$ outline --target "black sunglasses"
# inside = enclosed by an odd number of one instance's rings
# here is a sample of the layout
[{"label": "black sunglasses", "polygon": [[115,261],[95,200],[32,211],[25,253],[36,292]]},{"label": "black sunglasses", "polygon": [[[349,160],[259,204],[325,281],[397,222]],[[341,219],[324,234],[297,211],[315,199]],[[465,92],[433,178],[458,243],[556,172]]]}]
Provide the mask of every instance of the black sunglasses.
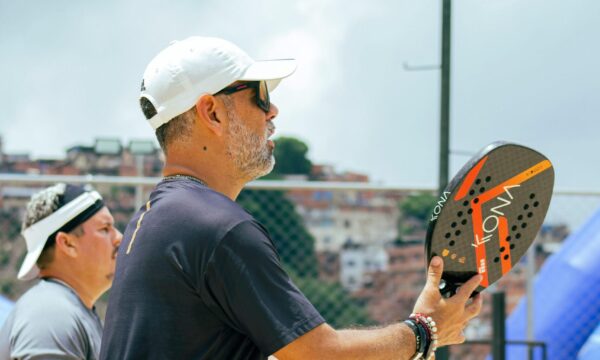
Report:
[{"label": "black sunglasses", "polygon": [[214,94],[214,95],[223,94],[227,95],[250,88],[255,90],[255,99],[256,103],[263,111],[268,112],[270,111],[270,99],[268,90],[267,85],[265,81],[252,81],[246,82],[240,84],[225,88]]}]

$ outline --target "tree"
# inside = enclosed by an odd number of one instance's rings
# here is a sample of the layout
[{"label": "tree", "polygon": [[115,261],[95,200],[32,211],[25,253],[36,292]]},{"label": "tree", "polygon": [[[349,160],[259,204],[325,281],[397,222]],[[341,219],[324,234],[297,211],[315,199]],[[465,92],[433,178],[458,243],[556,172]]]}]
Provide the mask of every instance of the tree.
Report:
[{"label": "tree", "polygon": [[274,242],[283,263],[290,267],[300,276],[307,276],[316,277],[318,273],[318,267],[314,244],[314,239],[305,227],[302,219],[296,211],[293,203],[285,197],[285,193],[281,191],[261,190],[253,190],[245,189],[238,197],[237,202],[265,226]]},{"label": "tree", "polygon": [[329,323],[335,327],[347,327],[353,325],[370,325],[374,322],[369,318],[366,308],[348,294],[339,283],[328,283],[318,279],[318,264],[314,244],[314,239],[305,227],[301,217],[296,211],[293,203],[285,197],[285,193],[281,191],[251,190],[246,189],[239,195],[237,201],[261,223],[265,226],[269,233],[281,258],[283,264],[293,281]]},{"label": "tree", "polygon": [[304,294],[329,324],[336,328],[345,328],[357,325],[373,325],[373,321],[369,317],[366,307],[356,300],[351,297],[345,289],[338,283],[328,283],[312,278],[299,277],[293,271],[289,270],[288,272],[294,283],[302,290]]},{"label": "tree", "polygon": [[428,192],[421,192],[423,193],[414,194],[409,196],[400,203],[400,209],[405,217],[412,217],[418,220],[425,222],[428,220],[431,213],[436,203],[437,199],[434,195]]},{"label": "tree", "polygon": [[274,152],[276,163],[272,174],[276,176],[294,174],[310,175],[312,166],[311,161],[307,158],[308,146],[300,140],[292,137],[280,137],[275,139],[276,146]]},{"label": "tree", "polygon": [[410,195],[399,203],[399,208],[401,215],[399,218],[398,227],[399,239],[400,243],[404,235],[413,235],[425,232],[430,215],[436,203],[437,199],[432,193],[425,192]]}]

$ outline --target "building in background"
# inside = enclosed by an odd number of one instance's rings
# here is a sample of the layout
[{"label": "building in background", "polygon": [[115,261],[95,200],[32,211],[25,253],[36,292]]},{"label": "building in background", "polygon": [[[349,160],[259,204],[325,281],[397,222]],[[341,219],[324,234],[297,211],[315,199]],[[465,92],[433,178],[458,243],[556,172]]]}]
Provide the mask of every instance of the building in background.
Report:
[{"label": "building in background", "polygon": [[[307,229],[315,239],[315,249],[319,258],[336,258],[339,269],[337,276],[331,273],[331,267],[319,269],[325,278],[335,277],[348,291],[355,291],[363,287],[369,281],[372,273],[385,271],[389,262],[386,248],[397,239],[398,197],[384,192],[345,190],[315,190],[299,189],[288,191],[287,196],[294,202],[297,212],[303,219]],[[363,174],[348,172],[336,173],[333,166],[313,165],[311,179],[328,182],[369,182],[369,177]],[[325,262],[320,262],[322,267]]]},{"label": "building in background", "polygon": [[364,245],[353,243],[350,237],[340,252],[340,282],[344,288],[352,292],[359,290],[372,281],[373,274],[386,271],[388,267],[388,254],[383,246],[375,245]]}]

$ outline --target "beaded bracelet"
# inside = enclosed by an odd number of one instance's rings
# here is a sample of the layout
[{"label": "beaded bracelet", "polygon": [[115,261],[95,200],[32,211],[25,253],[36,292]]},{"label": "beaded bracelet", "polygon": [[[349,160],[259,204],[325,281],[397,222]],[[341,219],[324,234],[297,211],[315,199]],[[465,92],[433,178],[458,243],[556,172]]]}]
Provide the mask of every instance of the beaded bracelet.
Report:
[{"label": "beaded bracelet", "polygon": [[424,314],[418,313],[412,313],[409,318],[414,320],[418,323],[422,325],[427,329],[429,337],[431,340],[430,346],[425,350],[424,355],[424,359],[428,360],[433,358],[433,355],[437,349],[438,339],[436,323],[431,317]]}]

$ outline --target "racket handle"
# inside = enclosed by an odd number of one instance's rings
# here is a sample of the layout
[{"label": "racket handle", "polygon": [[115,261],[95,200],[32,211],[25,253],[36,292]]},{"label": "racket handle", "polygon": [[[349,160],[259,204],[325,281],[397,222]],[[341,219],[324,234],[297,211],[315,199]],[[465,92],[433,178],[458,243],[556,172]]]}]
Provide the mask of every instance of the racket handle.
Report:
[{"label": "racket handle", "polygon": [[443,298],[447,298],[451,297],[456,294],[458,287],[457,285],[446,281],[447,280],[441,279],[439,285],[439,290]]},{"label": "racket handle", "polygon": [[[441,279],[440,282],[439,286],[439,290],[443,298],[448,298],[453,296],[457,293],[458,289],[462,284],[460,284],[449,282],[444,279]],[[470,296],[470,298],[472,298],[477,295],[480,291],[474,291]]]}]

